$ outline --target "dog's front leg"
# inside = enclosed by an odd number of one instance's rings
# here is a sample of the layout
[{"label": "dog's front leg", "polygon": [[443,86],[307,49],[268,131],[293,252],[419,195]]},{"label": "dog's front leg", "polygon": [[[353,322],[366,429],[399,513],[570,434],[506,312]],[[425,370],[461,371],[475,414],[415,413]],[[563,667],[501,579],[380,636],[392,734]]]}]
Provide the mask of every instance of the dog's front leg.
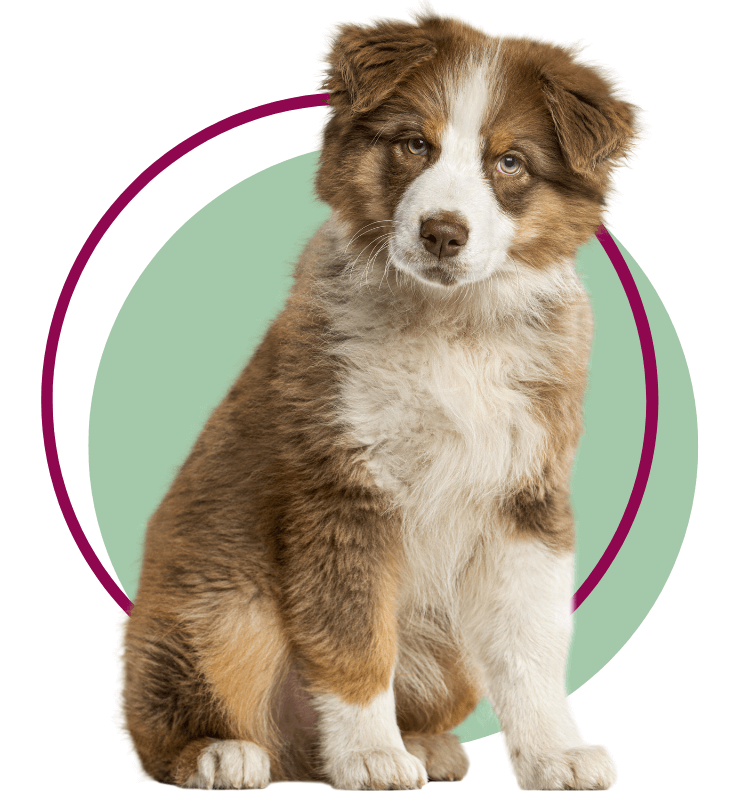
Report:
[{"label": "dog's front leg", "polygon": [[291,582],[284,590],[286,616],[301,671],[307,681],[318,716],[319,749],[325,775],[334,787],[345,789],[409,789],[421,787],[428,780],[422,762],[406,751],[396,720],[393,679],[396,657],[396,594],[398,538],[397,528],[389,517],[376,512],[371,497],[354,494],[350,504],[345,502],[331,509],[332,496],[326,499],[314,522],[304,513],[300,526],[287,536],[283,559]]},{"label": "dog's front leg", "polygon": [[526,789],[607,789],[615,779],[615,768],[605,748],[583,744],[568,704],[565,687],[566,667],[571,629],[571,602],[573,571],[573,553],[552,548],[536,538],[515,536],[503,544],[496,560],[487,613],[477,624],[485,627],[478,635],[489,686],[489,698],[502,727],[519,785]]},{"label": "dog's front leg", "polygon": [[427,782],[426,771],[421,761],[406,751],[397,723],[391,674],[388,686],[380,689],[370,700],[364,703],[345,699],[339,692],[317,694],[314,701],[319,714],[320,744],[327,776],[334,787],[345,789],[418,789]]}]

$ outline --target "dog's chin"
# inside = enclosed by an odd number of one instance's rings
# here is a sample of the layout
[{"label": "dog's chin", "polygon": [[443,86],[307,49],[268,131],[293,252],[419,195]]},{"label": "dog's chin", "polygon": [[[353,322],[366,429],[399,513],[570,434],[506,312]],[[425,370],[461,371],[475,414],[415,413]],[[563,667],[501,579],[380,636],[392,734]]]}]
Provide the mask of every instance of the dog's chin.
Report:
[{"label": "dog's chin", "polygon": [[464,285],[478,283],[490,277],[495,270],[489,263],[483,268],[476,268],[472,265],[453,259],[444,260],[429,258],[419,258],[411,262],[395,254],[390,254],[389,262],[401,273],[410,277],[422,284],[442,290],[453,290]]}]

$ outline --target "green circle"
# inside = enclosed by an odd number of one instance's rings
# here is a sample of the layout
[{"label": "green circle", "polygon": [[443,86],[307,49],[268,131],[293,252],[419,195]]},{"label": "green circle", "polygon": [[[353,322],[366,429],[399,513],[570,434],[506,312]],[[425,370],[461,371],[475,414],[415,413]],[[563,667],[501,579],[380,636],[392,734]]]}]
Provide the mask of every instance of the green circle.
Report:
[{"label": "green circle", "polygon": [[[284,303],[291,284],[291,267],[318,226],[328,217],[329,209],[314,199],[312,189],[319,154],[312,153],[281,163],[245,180],[212,201],[181,227],[155,256],[129,294],[110,333],[97,374],[91,408],[89,438],[90,477],[95,508],[103,539],[119,579],[130,598],[136,595],[146,525],[212,410],[222,399]],[[691,381],[681,347],[666,310],[645,275],[620,245],[641,295],[651,327],[657,358],[660,398],[658,434],[652,470],[642,504],[623,547],[604,578],[577,611],[568,672],[568,691],[575,691],[604,666],[630,638],[655,602],[675,562],[689,519],[696,477],[697,425]],[[573,473],[572,496],[578,531],[576,588],[587,577],[613,536],[629,497],[639,462],[644,428],[645,388],[640,344],[630,307],[615,270],[595,238],[579,251],[576,265],[592,299],[596,323],[585,409],[585,431]],[[484,702],[456,731],[462,741],[470,741],[500,730],[489,705]]]}]

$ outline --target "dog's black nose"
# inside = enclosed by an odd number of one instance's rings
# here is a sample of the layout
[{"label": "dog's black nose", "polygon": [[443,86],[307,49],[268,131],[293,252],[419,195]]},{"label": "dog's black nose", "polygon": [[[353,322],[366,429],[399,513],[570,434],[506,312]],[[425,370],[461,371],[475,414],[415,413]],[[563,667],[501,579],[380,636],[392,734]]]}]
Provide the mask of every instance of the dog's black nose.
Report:
[{"label": "dog's black nose", "polygon": [[431,218],[421,222],[420,235],[427,251],[441,259],[457,255],[468,240],[469,231],[463,224],[446,219],[436,218]]}]

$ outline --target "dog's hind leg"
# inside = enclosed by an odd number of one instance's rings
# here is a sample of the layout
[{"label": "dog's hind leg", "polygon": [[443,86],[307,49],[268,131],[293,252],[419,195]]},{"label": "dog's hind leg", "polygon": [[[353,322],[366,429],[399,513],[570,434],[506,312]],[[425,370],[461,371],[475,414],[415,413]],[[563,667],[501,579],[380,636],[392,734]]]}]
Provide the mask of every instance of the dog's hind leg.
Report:
[{"label": "dog's hind leg", "polygon": [[196,788],[257,788],[267,785],[271,778],[282,777],[281,748],[273,720],[274,695],[288,668],[288,648],[271,601],[256,593],[251,598],[235,592],[231,598],[218,597],[217,611],[203,597],[194,605],[166,617],[149,612],[146,602],[137,602],[127,629],[125,703],[127,723],[145,770],[158,781]]},{"label": "dog's hind leg", "polygon": [[265,749],[249,741],[201,739],[190,742],[179,755],[175,775],[175,783],[185,788],[216,789],[235,789],[264,788],[270,781],[270,759]]},{"label": "dog's hind leg", "polygon": [[468,759],[459,741],[450,730],[459,724],[474,710],[481,696],[479,676],[450,630],[446,615],[427,612],[425,614],[405,619],[401,625],[402,635],[395,681],[397,716],[406,749],[424,763],[430,781],[462,780],[468,769]]},{"label": "dog's hind leg", "polygon": [[407,751],[418,758],[424,764],[429,781],[459,781],[466,775],[469,764],[468,758],[462,746],[456,736],[449,732],[435,734],[403,734],[403,741]]}]

